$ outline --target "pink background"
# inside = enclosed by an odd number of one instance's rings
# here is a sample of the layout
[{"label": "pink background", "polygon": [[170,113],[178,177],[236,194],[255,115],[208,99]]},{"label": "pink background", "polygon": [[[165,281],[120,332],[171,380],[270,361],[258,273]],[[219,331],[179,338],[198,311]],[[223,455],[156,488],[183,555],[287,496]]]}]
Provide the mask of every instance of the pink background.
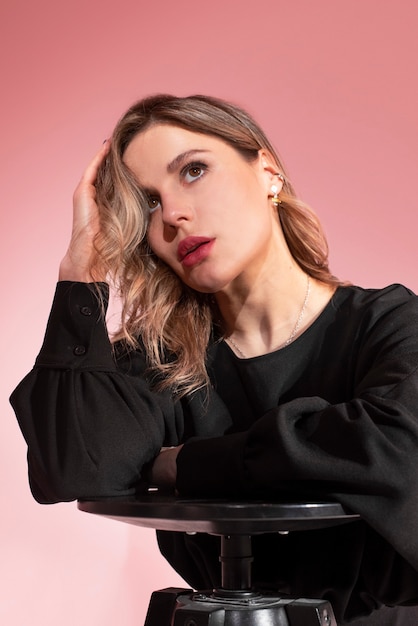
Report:
[{"label": "pink background", "polygon": [[416,267],[418,114],[418,40],[416,34],[418,11],[415,0],[356,0],[344,3],[338,0],[262,0],[244,3],[230,0],[155,2],[141,0],[97,1],[15,0],[2,5],[0,17],[1,108],[1,222],[2,348],[0,462],[1,499],[0,622],[9,626],[142,625],[151,590],[182,583],[158,554],[152,530],[139,529],[78,512],[75,503],[41,507],[31,499],[26,478],[25,446],[6,398],[32,365],[41,344],[60,259],[66,247],[71,224],[71,194],[86,163],[109,134],[118,116],[136,99],[150,93],[163,91],[183,95],[200,92],[231,99],[249,109],[266,129],[287,164],[294,183],[303,198],[316,208],[328,233],[333,271],[342,278],[370,287],[401,281],[418,292]]}]

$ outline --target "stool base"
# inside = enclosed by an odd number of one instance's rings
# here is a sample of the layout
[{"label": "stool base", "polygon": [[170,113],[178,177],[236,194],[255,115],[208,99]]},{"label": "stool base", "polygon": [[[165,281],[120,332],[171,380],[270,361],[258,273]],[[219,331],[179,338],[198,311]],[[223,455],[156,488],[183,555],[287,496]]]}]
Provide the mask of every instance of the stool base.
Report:
[{"label": "stool base", "polygon": [[275,595],[266,595],[256,592],[237,592],[225,595],[222,590],[213,592],[195,592],[189,589],[169,588],[153,592],[150,602],[146,619],[145,626],[337,626],[331,605],[327,601],[301,598],[296,599]]}]

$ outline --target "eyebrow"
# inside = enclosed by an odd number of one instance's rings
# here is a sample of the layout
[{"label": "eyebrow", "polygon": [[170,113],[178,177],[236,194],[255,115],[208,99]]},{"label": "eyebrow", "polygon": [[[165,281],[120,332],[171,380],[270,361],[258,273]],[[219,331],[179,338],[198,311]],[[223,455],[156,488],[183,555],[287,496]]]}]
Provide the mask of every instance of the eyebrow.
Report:
[{"label": "eyebrow", "polygon": [[168,173],[173,173],[177,169],[189,158],[197,154],[204,153],[208,152],[208,150],[198,149],[192,149],[182,153],[177,156],[167,165],[167,169]]}]

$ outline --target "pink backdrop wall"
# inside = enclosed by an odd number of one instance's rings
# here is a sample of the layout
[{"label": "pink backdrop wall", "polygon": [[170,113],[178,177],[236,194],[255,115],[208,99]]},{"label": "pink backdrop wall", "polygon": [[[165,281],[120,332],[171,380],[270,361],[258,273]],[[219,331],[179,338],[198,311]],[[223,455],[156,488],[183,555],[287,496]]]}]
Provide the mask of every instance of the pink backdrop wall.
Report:
[{"label": "pink backdrop wall", "polygon": [[200,92],[229,98],[248,108],[267,130],[285,160],[299,194],[317,209],[329,237],[333,272],[363,286],[381,286],[398,280],[418,291],[416,266],[418,113],[418,41],[416,35],[418,12],[415,0],[355,0],[346,4],[337,0],[263,0],[247,3],[219,0],[204,3],[85,0],[68,2],[15,0],[0,7],[1,108],[1,235],[2,347],[0,462],[1,503],[0,622],[9,626],[142,625],[151,590],[182,583],[157,553],[153,532],[78,513],[74,503],[40,507],[31,498],[26,480],[25,446],[6,398],[32,364],[40,347],[60,259],[67,244],[71,222],[71,194],[86,163],[109,134],[118,116],[138,97],[161,90],[179,95]]}]

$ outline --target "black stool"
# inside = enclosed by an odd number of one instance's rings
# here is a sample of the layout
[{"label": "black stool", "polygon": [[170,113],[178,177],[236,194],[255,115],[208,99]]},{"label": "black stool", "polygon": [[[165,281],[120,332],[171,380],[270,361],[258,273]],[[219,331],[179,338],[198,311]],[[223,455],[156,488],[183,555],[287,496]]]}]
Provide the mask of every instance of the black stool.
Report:
[{"label": "black stool", "polygon": [[163,530],[194,533],[207,533],[221,536],[221,588],[208,591],[171,588],[153,592],[144,626],[337,626],[331,605],[327,601],[267,594],[252,588],[251,579],[251,535],[275,532],[284,533],[323,528],[342,524],[360,519],[358,515],[347,513],[338,502],[262,502],[258,501],[240,502],[233,501],[185,499],[169,495],[152,492],[144,496],[130,499],[113,498],[78,502],[78,508],[83,511],[104,516],[139,526]]}]

